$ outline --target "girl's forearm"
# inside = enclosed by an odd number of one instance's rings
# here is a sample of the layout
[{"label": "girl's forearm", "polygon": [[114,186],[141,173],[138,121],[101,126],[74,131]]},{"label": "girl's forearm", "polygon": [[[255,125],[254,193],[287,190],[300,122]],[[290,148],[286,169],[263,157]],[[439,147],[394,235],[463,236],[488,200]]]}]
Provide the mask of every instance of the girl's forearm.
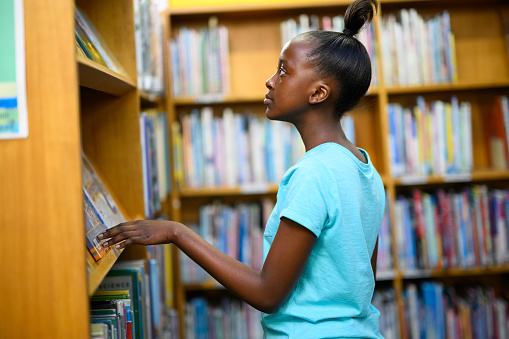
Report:
[{"label": "girl's forearm", "polygon": [[187,227],[183,225],[173,232],[171,241],[180,249],[213,277],[224,286],[236,294],[246,302],[258,310],[269,313],[275,308],[273,299],[268,291],[268,287],[261,272],[257,271],[222,252],[207,242],[197,234]]}]

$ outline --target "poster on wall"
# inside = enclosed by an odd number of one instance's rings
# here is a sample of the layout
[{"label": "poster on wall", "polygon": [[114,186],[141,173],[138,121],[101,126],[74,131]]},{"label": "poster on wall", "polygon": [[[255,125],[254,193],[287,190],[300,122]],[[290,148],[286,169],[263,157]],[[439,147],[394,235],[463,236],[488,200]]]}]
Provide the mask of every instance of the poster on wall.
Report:
[{"label": "poster on wall", "polygon": [[0,0],[0,40],[1,44],[0,53],[0,139],[26,138],[28,134],[26,95],[25,56],[25,42],[24,25],[23,0]]}]

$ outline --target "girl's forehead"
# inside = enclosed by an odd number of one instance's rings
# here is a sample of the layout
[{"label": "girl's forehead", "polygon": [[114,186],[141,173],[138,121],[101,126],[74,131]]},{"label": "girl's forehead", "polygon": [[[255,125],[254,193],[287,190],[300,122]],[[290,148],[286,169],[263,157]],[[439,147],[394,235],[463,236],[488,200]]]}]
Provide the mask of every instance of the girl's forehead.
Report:
[{"label": "girl's forehead", "polygon": [[314,45],[308,41],[298,40],[293,39],[284,46],[280,55],[279,61],[285,63],[289,66],[296,63],[301,62],[306,60],[309,52],[313,49]]}]

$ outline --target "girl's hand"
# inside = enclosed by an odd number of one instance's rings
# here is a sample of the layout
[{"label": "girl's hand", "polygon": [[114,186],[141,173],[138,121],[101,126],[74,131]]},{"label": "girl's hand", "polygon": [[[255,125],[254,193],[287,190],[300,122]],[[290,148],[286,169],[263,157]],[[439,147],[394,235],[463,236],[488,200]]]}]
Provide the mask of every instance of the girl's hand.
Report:
[{"label": "girl's hand", "polygon": [[121,249],[133,244],[148,245],[164,244],[172,242],[172,235],[177,227],[182,226],[182,224],[165,220],[136,220],[138,221],[127,222],[117,225],[98,235],[98,240],[109,239],[102,244],[106,247],[116,244],[116,248]]}]

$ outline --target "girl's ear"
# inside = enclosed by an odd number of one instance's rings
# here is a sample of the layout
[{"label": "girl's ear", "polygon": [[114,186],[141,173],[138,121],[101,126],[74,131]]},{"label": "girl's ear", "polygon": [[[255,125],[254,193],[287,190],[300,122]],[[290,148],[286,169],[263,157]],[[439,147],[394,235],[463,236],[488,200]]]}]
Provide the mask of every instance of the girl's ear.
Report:
[{"label": "girl's ear", "polygon": [[324,102],[330,95],[331,93],[331,89],[329,85],[323,82],[318,82],[317,84],[316,82],[313,93],[312,93],[309,98],[309,103],[312,104],[316,104]]}]

